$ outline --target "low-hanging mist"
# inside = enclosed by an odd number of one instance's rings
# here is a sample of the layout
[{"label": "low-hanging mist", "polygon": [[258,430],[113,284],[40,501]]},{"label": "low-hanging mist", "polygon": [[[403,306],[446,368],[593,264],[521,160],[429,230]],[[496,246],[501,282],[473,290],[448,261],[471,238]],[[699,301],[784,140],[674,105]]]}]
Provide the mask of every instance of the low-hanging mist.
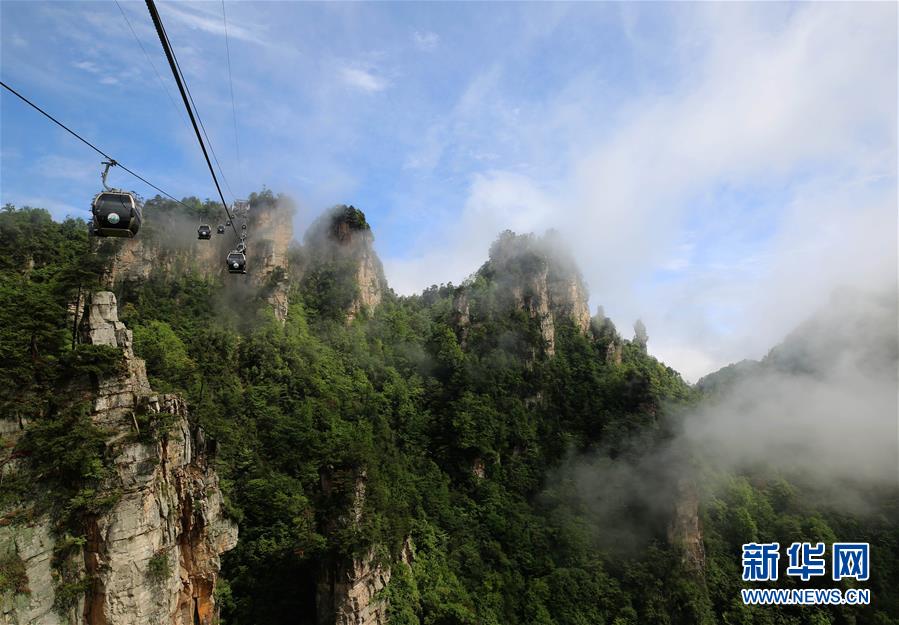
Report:
[{"label": "low-hanging mist", "polygon": [[728,483],[728,475],[744,475],[761,483],[785,478],[802,490],[802,499],[843,513],[866,514],[882,510],[882,503],[899,498],[899,427],[897,405],[899,370],[896,292],[867,292],[844,287],[833,293],[830,304],[795,330],[761,361],[741,361],[704,378],[696,385],[700,395],[694,405],[669,405],[667,431],[632,440],[626,450],[599,449],[586,453],[572,453],[550,480],[546,498],[561,510],[573,507],[585,511],[593,520],[594,538],[608,550],[632,552],[663,532],[671,509],[685,488],[712,496]]}]

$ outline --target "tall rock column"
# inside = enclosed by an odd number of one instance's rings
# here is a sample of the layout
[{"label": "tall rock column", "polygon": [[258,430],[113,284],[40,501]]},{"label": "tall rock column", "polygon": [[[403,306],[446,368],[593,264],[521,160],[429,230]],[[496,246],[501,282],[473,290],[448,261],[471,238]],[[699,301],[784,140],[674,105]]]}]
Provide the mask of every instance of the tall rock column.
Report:
[{"label": "tall rock column", "polygon": [[668,539],[670,544],[680,550],[683,563],[686,569],[700,576],[704,575],[705,567],[705,555],[701,522],[699,514],[699,495],[694,482],[688,478],[681,478],[677,484],[673,515],[668,528]]},{"label": "tall rock column", "polygon": [[[311,225],[304,238],[309,261],[304,279],[330,284],[331,292],[323,296],[337,300],[347,321],[351,321],[361,314],[373,312],[380,304],[387,287],[382,264],[373,247],[374,237],[362,211],[352,206],[339,205],[324,214]],[[347,292],[353,292],[349,298]]]},{"label": "tall rock column", "polygon": [[[389,584],[391,576],[391,564],[379,561],[374,545],[364,555],[352,557],[339,557],[325,560],[322,565],[317,583],[316,602],[317,622],[321,625],[387,625],[387,602],[377,595]],[[366,473],[364,469],[327,467],[322,473],[321,480],[323,494],[327,497],[347,498],[348,505],[343,515],[331,520],[328,531],[332,532],[340,526],[358,528],[363,516],[366,503]],[[393,566],[408,566],[412,560],[411,541],[407,539],[398,561]]]},{"label": "tall rock column", "polygon": [[575,264],[567,255],[551,232],[542,238],[505,231],[490,247],[490,260],[479,272],[490,279],[500,298],[513,307],[526,312],[528,316],[538,322],[544,346],[543,353],[550,358],[556,353],[556,330],[563,321],[572,321],[580,332],[586,334],[589,330],[591,321],[589,313],[587,289]]},{"label": "tall rock column", "polygon": [[[213,591],[220,566],[219,555],[235,546],[238,528],[224,516],[217,474],[210,466],[210,452],[202,430],[189,424],[186,404],[178,395],[156,395],[150,390],[143,361],[133,355],[131,331],[118,321],[115,296],[108,292],[93,293],[83,328],[84,340],[93,344],[119,346],[123,351],[127,369],[121,376],[100,381],[91,418],[114,432],[108,444],[115,450],[114,466],[123,493],[111,510],[87,521],[87,544],[84,551],[85,568],[93,582],[83,614],[88,625],[135,625],[149,623],[169,623],[173,625],[212,625],[216,618]],[[157,434],[137,431],[138,414],[157,424]]]},{"label": "tall rock column", "polygon": [[[236,545],[237,528],[223,513],[218,477],[211,465],[212,450],[201,429],[189,424],[186,403],[177,395],[155,395],[148,382],[144,362],[133,354],[131,332],[118,320],[115,296],[109,292],[92,293],[80,326],[83,342],[121,348],[125,366],[118,372],[59,392],[91,399],[90,419],[109,435],[105,443],[113,472],[103,490],[118,495],[105,511],[80,517],[69,531],[82,536],[61,540],[54,510],[35,518],[23,510],[0,511],[0,557],[19,563],[22,592],[0,596],[0,625],[211,625],[217,621],[213,591],[220,567],[219,556]],[[0,420],[3,437],[14,442],[22,435],[21,426]],[[24,469],[15,458],[3,458],[2,474]],[[60,601],[62,584],[68,584],[65,593],[78,593]]]}]

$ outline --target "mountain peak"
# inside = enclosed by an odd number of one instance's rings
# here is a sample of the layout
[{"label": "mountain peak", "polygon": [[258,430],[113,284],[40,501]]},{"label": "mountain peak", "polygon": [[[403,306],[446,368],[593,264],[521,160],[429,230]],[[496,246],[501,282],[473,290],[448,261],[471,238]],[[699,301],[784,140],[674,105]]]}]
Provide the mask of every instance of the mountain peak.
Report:
[{"label": "mountain peak", "polygon": [[551,357],[555,352],[555,327],[562,320],[572,320],[582,333],[588,332],[590,325],[587,290],[576,264],[564,247],[556,231],[550,231],[541,237],[531,234],[518,234],[506,229],[490,247],[489,258],[477,274],[489,281],[497,290],[498,297],[514,308],[526,311],[528,316],[539,321],[545,354]]},{"label": "mountain peak", "polygon": [[306,234],[306,243],[315,246],[329,242],[336,242],[342,245],[350,245],[360,240],[370,245],[373,241],[372,231],[363,211],[351,205],[340,204],[333,207],[321,215],[310,227]]},{"label": "mountain peak", "polygon": [[364,311],[372,312],[380,303],[387,286],[382,264],[373,246],[374,236],[363,212],[351,205],[337,205],[322,215],[311,225],[303,240],[308,251],[309,264],[304,279],[306,293],[319,309],[346,315],[350,321]]}]

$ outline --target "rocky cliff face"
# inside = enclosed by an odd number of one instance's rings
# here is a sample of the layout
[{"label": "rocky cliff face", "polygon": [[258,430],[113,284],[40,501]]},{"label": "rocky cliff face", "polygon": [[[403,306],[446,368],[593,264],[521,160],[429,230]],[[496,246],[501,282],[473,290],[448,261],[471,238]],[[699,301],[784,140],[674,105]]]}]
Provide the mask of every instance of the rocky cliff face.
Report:
[{"label": "rocky cliff face", "polygon": [[390,579],[390,569],[377,564],[374,551],[370,551],[366,556],[337,562],[324,568],[317,586],[317,604],[318,624],[323,625],[385,625],[387,621],[387,604],[376,597],[377,593],[386,587]]},{"label": "rocky cliff face", "polygon": [[[489,260],[479,273],[489,278],[496,291],[501,305],[509,305],[526,312],[533,319],[538,321],[545,347],[545,355],[552,356],[555,352],[556,326],[563,320],[571,320],[581,332],[587,333],[591,325],[587,291],[579,272],[573,262],[560,247],[551,233],[541,238],[530,235],[518,235],[506,230],[491,247]],[[459,316],[467,318],[467,314]]]},{"label": "rocky cliff face", "polygon": [[[146,281],[153,275],[181,275],[189,273],[208,278],[225,274],[224,258],[233,246],[233,234],[216,236],[210,241],[197,240],[195,229],[189,230],[186,223],[160,225],[156,228],[146,227],[135,239],[109,240],[103,241],[101,245],[110,249],[112,257],[104,282],[109,289],[118,283],[128,281]],[[177,234],[169,230],[179,230]]]},{"label": "rocky cliff face", "polygon": [[[323,562],[318,578],[316,592],[316,611],[318,625],[386,625],[388,604],[377,594],[388,586],[391,576],[391,566],[380,561],[374,547],[361,557],[343,557]],[[331,532],[338,525],[345,524],[355,527],[359,525],[365,512],[366,492],[366,474],[364,470],[330,468],[322,476],[322,491],[327,496],[333,496],[335,491],[349,490],[348,506],[345,514],[332,522]],[[411,541],[407,538],[397,562],[392,563],[393,566],[410,566],[413,556]]]},{"label": "rocky cliff face", "polygon": [[[54,601],[55,577],[52,565],[55,540],[51,532],[52,522],[48,516],[40,516],[28,522],[15,525],[7,524],[0,528],[0,555],[6,560],[17,561],[21,563],[24,585],[19,589],[24,592],[7,592],[0,596],[0,625],[63,625],[69,622],[58,614],[53,607]],[[13,433],[7,429],[5,436]],[[8,515],[14,511],[3,511]],[[4,521],[9,523],[6,515]]]},{"label": "rocky cliff face", "polygon": [[351,282],[354,286],[354,295],[346,305],[346,316],[350,321],[365,311],[372,312],[380,303],[387,286],[382,264],[373,247],[374,238],[363,212],[351,206],[337,206],[320,217],[310,228],[305,238],[309,261],[309,271],[316,272],[324,270],[338,274],[338,280]]},{"label": "rocky cliff face", "polygon": [[[212,625],[216,616],[213,591],[219,568],[219,555],[236,545],[237,527],[224,517],[217,475],[210,465],[212,451],[201,430],[189,424],[186,406],[179,396],[154,394],[147,380],[144,363],[133,355],[130,331],[118,320],[115,297],[109,292],[94,293],[82,323],[83,340],[92,344],[117,346],[123,350],[125,365],[122,374],[99,380],[93,392],[91,420],[109,434],[107,445],[113,458],[114,480],[121,494],[107,511],[84,519],[85,539],[80,548],[69,550],[62,563],[53,520],[45,516],[0,527],[0,551],[15,552],[24,563],[30,592],[4,600],[0,623],[12,625],[134,625],[152,623],[179,625]],[[60,571],[63,567],[83,581],[82,591],[65,611],[59,608]],[[153,423],[155,432],[145,431]]]},{"label": "rocky cliff face", "polygon": [[251,282],[258,287],[266,287],[265,299],[272,305],[276,317],[281,321],[285,321],[288,310],[288,250],[293,238],[293,208],[283,201],[250,214],[250,224],[252,240],[248,242],[248,265],[252,267]]},{"label": "rocky cliff face", "polygon": [[[104,282],[109,289],[122,282],[147,280],[153,275],[177,276],[192,274],[200,277],[220,279],[226,284],[249,285],[256,289],[264,289],[264,296],[273,307],[276,317],[283,321],[287,313],[287,295],[288,249],[293,238],[293,205],[283,197],[276,200],[254,203],[245,217],[235,215],[235,225],[239,233],[247,232],[247,276],[229,275],[225,266],[225,257],[238,243],[230,226],[223,235],[215,233],[216,223],[211,223],[214,232],[211,240],[198,240],[196,232],[199,222],[176,213],[154,216],[150,210],[145,217],[145,224],[137,238],[102,242],[113,256]],[[245,232],[241,227],[245,220],[248,226]]]},{"label": "rocky cliff face", "polygon": [[358,266],[355,277],[359,290],[359,295],[354,301],[349,312],[349,318],[353,319],[364,310],[372,311],[380,304],[385,286],[382,266],[380,260],[375,253],[371,245],[371,234],[363,235],[364,244],[358,259]]},{"label": "rocky cliff face", "polygon": [[[102,246],[112,257],[103,283],[110,289],[127,282],[148,280],[153,276],[194,276],[221,281],[225,287],[254,289],[271,305],[276,317],[283,322],[288,312],[289,279],[301,281],[307,274],[323,269],[333,275],[337,266],[340,281],[352,282],[354,294],[343,310],[350,321],[366,311],[370,313],[379,305],[387,286],[382,264],[373,247],[374,237],[363,213],[352,206],[338,206],[322,215],[306,233],[302,256],[305,260],[292,268],[288,252],[293,239],[293,205],[284,197],[254,203],[247,214],[247,276],[228,275],[224,260],[236,242],[231,228],[221,235],[214,233],[211,240],[198,240],[196,234],[197,220],[172,212],[155,216],[149,210],[141,234],[132,240],[103,241]],[[244,218],[239,216],[234,220],[240,233]]]},{"label": "rocky cliff face", "polygon": [[680,550],[682,561],[686,569],[700,575],[704,575],[705,565],[705,555],[701,522],[699,514],[699,507],[700,499],[695,484],[687,479],[681,479],[678,483],[676,489],[676,497],[673,515],[668,528],[668,539],[670,544]]}]

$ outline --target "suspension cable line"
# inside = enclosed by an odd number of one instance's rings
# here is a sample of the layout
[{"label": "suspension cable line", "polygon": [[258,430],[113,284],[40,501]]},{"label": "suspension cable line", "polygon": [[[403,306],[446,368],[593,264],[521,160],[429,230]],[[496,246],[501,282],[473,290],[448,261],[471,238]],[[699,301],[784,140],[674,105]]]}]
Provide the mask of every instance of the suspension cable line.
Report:
[{"label": "suspension cable line", "polygon": [[166,54],[167,59],[183,100],[208,167],[220,197],[224,209],[229,218],[235,236],[239,238],[236,226],[227,205],[203,140],[193,111],[190,105],[192,100],[188,96],[179,68],[156,6],[154,0],[145,0],[162,46]]},{"label": "suspension cable line", "polygon": [[176,56],[174,54],[174,50],[172,50],[173,57],[175,61],[176,66],[181,77],[184,82],[185,89],[198,121],[207,145],[220,175],[228,191],[231,196],[232,200],[236,199],[236,195],[233,192],[221,166],[208,135],[198,109],[192,97],[192,94],[187,83]]},{"label": "suspension cable line", "polygon": [[90,142],[61,122],[4,82],[0,81],[0,85],[17,97],[73,136],[105,158],[111,161],[133,176],[167,197],[186,208],[191,209],[187,205],[162,189],[127,167]]},{"label": "suspension cable line", "polygon": [[235,102],[233,86],[229,40],[226,13],[225,4],[225,0],[222,0],[222,9],[224,28],[225,39],[230,92],[231,98],[235,139],[236,150],[238,165],[239,167],[241,162],[240,153],[239,137]]},{"label": "suspension cable line", "polygon": [[187,123],[187,120],[182,110],[177,105],[168,87],[165,83],[143,44],[138,36],[120,3],[119,0],[114,0],[133,37],[139,46],[155,74],[159,83],[163,89],[177,114],[181,120]]},{"label": "suspension cable line", "polygon": [[177,70],[182,80],[190,102],[190,105],[195,113],[207,145],[220,175],[232,199],[235,200],[236,196],[231,188],[227,178],[221,166],[207,133],[198,108],[195,103],[183,72],[180,67],[180,64],[165,30],[163,29],[163,33],[165,36],[174,59]]}]

